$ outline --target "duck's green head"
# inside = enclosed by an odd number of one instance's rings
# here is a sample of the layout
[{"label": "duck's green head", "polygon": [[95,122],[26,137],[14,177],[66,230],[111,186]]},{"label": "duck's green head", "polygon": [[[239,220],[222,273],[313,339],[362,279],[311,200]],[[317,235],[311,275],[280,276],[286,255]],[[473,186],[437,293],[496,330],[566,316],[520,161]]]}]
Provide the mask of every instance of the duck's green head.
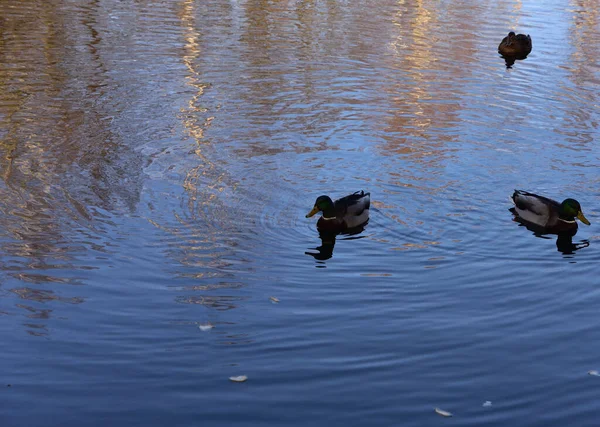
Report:
[{"label": "duck's green head", "polygon": [[317,198],[314,205],[313,209],[306,215],[306,218],[312,217],[314,215],[321,210],[324,214],[324,216],[335,216],[334,211],[334,205],[330,197],[323,195]]},{"label": "duck's green head", "polygon": [[581,209],[580,203],[574,199],[568,198],[562,202],[560,207],[559,214],[560,218],[567,220],[573,220],[576,218],[586,225],[590,225],[590,223],[584,215]]}]

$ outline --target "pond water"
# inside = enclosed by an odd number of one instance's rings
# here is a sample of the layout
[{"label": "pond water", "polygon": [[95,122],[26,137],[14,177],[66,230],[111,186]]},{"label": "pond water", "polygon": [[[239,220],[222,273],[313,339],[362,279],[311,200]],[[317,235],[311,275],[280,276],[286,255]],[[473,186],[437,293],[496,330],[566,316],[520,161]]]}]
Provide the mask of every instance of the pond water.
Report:
[{"label": "pond water", "polygon": [[[596,426],[600,379],[587,373],[600,368],[599,193],[600,7],[596,1],[493,2],[488,0],[351,1],[249,0],[230,1],[4,0],[0,6],[0,219],[0,423],[3,427],[52,425],[171,426],[392,426],[454,425],[469,426]],[[568,242],[536,235],[512,220],[509,197],[516,187],[559,199],[576,197],[590,222]],[[371,192],[370,222],[361,233],[321,242],[314,219],[304,218],[319,194],[341,197],[359,190]],[[533,36],[533,52],[508,68],[496,49],[510,29]],[[436,407],[455,414],[446,420],[433,412]],[[249,377],[245,384],[228,381],[239,374]]]}]

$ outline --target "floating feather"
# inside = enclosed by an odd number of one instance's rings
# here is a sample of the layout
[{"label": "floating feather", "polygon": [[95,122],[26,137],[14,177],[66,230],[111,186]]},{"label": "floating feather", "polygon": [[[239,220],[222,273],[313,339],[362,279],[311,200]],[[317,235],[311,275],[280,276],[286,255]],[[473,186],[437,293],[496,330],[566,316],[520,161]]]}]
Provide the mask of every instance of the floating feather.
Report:
[{"label": "floating feather", "polygon": [[446,417],[452,417],[453,415],[453,414],[447,411],[443,410],[439,408],[435,408],[435,412],[441,416]]}]

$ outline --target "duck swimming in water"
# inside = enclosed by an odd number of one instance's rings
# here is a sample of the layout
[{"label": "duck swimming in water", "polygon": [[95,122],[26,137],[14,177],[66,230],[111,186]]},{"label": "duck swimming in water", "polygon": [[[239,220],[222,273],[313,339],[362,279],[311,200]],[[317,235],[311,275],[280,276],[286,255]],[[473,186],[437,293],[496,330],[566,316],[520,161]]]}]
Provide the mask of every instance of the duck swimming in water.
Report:
[{"label": "duck swimming in water", "polygon": [[321,232],[325,232],[340,233],[364,224],[369,220],[370,194],[360,191],[339,199],[333,202],[331,198],[325,195],[319,196],[316,200],[313,209],[306,215],[306,219],[320,212],[324,213],[317,223],[317,229]]},{"label": "duck swimming in water", "polygon": [[560,233],[577,230],[578,226],[575,217],[588,226],[590,223],[584,215],[581,209],[580,203],[576,200],[571,198],[566,199],[561,203],[551,199],[521,190],[516,190],[511,197],[515,207],[510,210],[516,215],[516,219],[523,223],[532,225],[541,229],[547,233],[559,234]]},{"label": "duck swimming in water", "polygon": [[519,59],[523,59],[532,51],[532,41],[529,35],[520,34],[516,35],[512,30],[501,42],[498,47],[498,52],[505,57],[513,57]]}]

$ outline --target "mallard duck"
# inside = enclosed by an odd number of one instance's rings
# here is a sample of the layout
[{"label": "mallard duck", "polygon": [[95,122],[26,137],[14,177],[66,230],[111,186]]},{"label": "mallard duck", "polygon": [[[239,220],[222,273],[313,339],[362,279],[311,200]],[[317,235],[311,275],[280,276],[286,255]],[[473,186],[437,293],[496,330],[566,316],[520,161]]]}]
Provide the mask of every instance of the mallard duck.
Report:
[{"label": "mallard duck", "polygon": [[512,30],[501,42],[498,47],[498,52],[502,55],[506,57],[514,57],[518,58],[520,57],[524,58],[531,52],[532,48],[532,41],[529,35],[520,34],[516,35]]},{"label": "mallard duck", "polygon": [[308,218],[321,211],[323,214],[316,224],[319,231],[334,232],[342,232],[359,226],[367,222],[369,218],[370,198],[370,193],[360,191],[339,199],[333,202],[331,198],[325,195],[319,196],[316,200],[313,209],[305,216]]},{"label": "mallard duck", "polygon": [[521,190],[516,190],[512,196],[512,200],[516,206],[512,210],[519,221],[539,227],[546,232],[557,234],[563,232],[576,230],[578,226],[575,220],[575,217],[588,226],[590,223],[584,215],[581,209],[580,203],[576,200],[571,198],[566,199],[561,203],[551,199]]}]

